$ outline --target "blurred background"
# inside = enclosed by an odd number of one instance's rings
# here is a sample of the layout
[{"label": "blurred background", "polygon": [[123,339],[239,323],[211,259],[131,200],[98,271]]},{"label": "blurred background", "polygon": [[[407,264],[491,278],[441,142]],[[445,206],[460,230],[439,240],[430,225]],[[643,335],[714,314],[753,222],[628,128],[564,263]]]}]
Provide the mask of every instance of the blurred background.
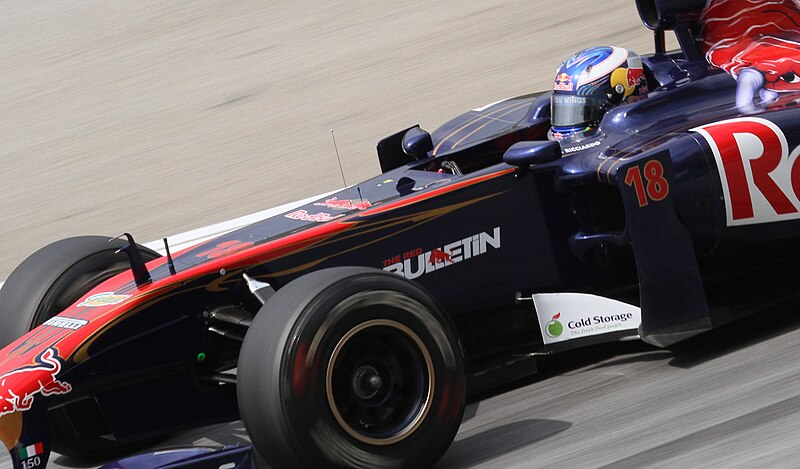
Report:
[{"label": "blurred background", "polygon": [[430,131],[458,114],[497,100],[551,88],[557,65],[575,51],[594,45],[619,45],[644,54],[653,50],[651,33],[642,26],[632,0],[549,2],[539,0],[423,1],[304,1],[300,2],[143,0],[136,2],[38,0],[34,2],[6,2],[0,20],[0,162],[0,281],[33,250],[60,238],[85,234],[116,235],[127,230],[143,243],[338,188],[342,182],[329,130],[334,129],[348,184],[379,173],[375,145],[380,138],[417,123]]},{"label": "blurred background", "polygon": [[[37,0],[33,2],[3,2],[0,33],[0,281],[33,250],[60,238],[85,234],[115,235],[129,230],[141,243],[230,219],[340,187],[342,182],[329,131],[333,127],[349,184],[379,173],[375,145],[380,138],[418,123],[430,131],[456,115],[496,100],[551,88],[557,65],[575,51],[594,45],[618,45],[642,53],[653,52],[652,34],[641,25],[633,0],[587,1],[496,0],[428,1],[181,1]],[[790,311],[701,336],[678,351],[656,350],[633,342],[583,350],[541,362],[541,375],[482,401],[474,418],[463,423],[455,442],[437,467],[796,467],[800,408],[800,315]],[[176,436],[170,444],[203,444],[245,441],[240,421]],[[49,467],[89,467],[93,465],[56,457]],[[11,467],[5,452],[0,453],[0,469]]]}]

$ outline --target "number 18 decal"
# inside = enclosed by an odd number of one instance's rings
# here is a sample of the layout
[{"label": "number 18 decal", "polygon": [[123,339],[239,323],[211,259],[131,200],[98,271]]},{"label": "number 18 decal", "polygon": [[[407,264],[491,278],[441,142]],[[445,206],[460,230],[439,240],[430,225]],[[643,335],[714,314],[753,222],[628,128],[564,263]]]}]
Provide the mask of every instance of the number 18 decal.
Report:
[{"label": "number 18 decal", "polygon": [[669,186],[668,182],[664,176],[664,168],[660,161],[654,160],[650,160],[643,167],[644,176],[643,178],[641,166],[633,166],[628,169],[624,181],[626,185],[633,186],[636,192],[637,200],[640,207],[646,206],[651,200],[655,202],[663,200],[669,193]]}]

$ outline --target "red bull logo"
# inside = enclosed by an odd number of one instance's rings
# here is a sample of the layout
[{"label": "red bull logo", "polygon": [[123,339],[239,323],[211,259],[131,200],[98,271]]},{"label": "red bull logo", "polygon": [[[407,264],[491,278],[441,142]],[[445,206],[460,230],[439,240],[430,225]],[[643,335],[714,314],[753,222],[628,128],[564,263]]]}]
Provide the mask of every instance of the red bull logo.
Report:
[{"label": "red bull logo", "polygon": [[445,263],[447,262],[452,263],[454,262],[451,255],[439,249],[435,249],[431,251],[429,259],[429,264],[434,265],[440,262]]},{"label": "red bull logo", "polygon": [[10,413],[29,410],[34,403],[34,396],[38,393],[44,396],[69,393],[73,387],[68,383],[58,380],[56,377],[61,370],[61,364],[57,357],[57,351],[51,347],[42,352],[35,360],[37,365],[26,366],[10,372],[0,375],[0,416]]},{"label": "red bull logo", "polygon": [[556,76],[556,77],[553,89],[557,91],[573,91],[574,87],[570,75],[562,72]]},{"label": "red bull logo", "polygon": [[334,216],[328,213],[324,212],[310,214],[305,210],[302,209],[283,215],[287,218],[303,221],[309,221],[321,223],[330,221],[340,217],[344,216],[344,214],[336,215]]},{"label": "red bull logo", "polygon": [[647,92],[646,86],[646,82],[642,80],[644,73],[643,68],[634,66],[626,68],[620,67],[613,71],[610,78],[610,83],[617,93],[622,94],[624,99],[630,97],[637,91],[637,86],[640,86],[639,90],[641,94]]},{"label": "red bull logo", "polygon": [[733,226],[776,222],[800,218],[800,179],[796,177],[800,172],[800,147],[791,148],[783,131],[772,121],[755,117],[731,119],[691,129],[704,137],[711,147],[720,176],[726,209],[727,226]]},{"label": "red bull logo", "polygon": [[[772,104],[779,101],[779,93],[800,90],[800,13],[800,3],[795,0],[775,0],[767,2],[753,2],[745,0],[712,0],[707,3],[701,18],[702,45],[709,63],[725,70],[738,80],[737,105],[741,113],[750,113],[756,111],[765,104]],[[754,103],[754,96],[757,92],[760,96],[761,106]]]},{"label": "red bull logo", "polygon": [[362,199],[359,201],[348,199],[343,199],[339,200],[336,196],[332,198],[328,199],[324,202],[318,202],[313,204],[316,206],[321,206],[339,210],[365,210],[373,205],[368,200]]},{"label": "red bull logo", "polygon": [[640,84],[640,80],[644,73],[643,68],[637,68],[631,67],[627,69],[627,75],[626,77],[628,86],[632,87],[636,86]]}]

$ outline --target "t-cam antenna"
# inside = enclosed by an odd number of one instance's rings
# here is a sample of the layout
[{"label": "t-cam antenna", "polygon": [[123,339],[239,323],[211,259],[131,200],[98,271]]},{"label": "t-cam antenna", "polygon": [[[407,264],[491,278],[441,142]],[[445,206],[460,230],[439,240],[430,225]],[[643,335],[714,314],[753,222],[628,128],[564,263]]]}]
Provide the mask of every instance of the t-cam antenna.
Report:
[{"label": "t-cam antenna", "polygon": [[330,131],[333,142],[334,147],[342,178],[345,190],[347,194],[348,199],[352,199],[349,195],[349,188],[346,182],[345,176],[343,170],[343,168],[335,139],[334,130],[330,128]]}]

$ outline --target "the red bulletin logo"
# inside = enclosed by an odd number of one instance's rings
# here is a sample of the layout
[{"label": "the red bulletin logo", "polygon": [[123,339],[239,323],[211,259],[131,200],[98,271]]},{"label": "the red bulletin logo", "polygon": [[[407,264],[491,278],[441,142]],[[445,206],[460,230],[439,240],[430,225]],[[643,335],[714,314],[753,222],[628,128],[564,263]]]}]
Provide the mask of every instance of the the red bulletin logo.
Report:
[{"label": "the red bulletin logo", "polygon": [[425,252],[421,247],[404,252],[383,261],[383,270],[396,273],[410,279],[415,279],[422,276],[473,258],[486,253],[490,248],[501,249],[500,226],[493,228],[491,233],[483,232],[449,243],[441,247],[434,248]]},{"label": "the red bulletin logo", "polygon": [[726,209],[727,226],[733,226],[766,223],[800,218],[800,167],[797,163],[800,146],[790,153],[785,135],[775,123],[765,119],[748,117],[722,121],[691,129],[704,137],[712,149],[720,177]]}]

